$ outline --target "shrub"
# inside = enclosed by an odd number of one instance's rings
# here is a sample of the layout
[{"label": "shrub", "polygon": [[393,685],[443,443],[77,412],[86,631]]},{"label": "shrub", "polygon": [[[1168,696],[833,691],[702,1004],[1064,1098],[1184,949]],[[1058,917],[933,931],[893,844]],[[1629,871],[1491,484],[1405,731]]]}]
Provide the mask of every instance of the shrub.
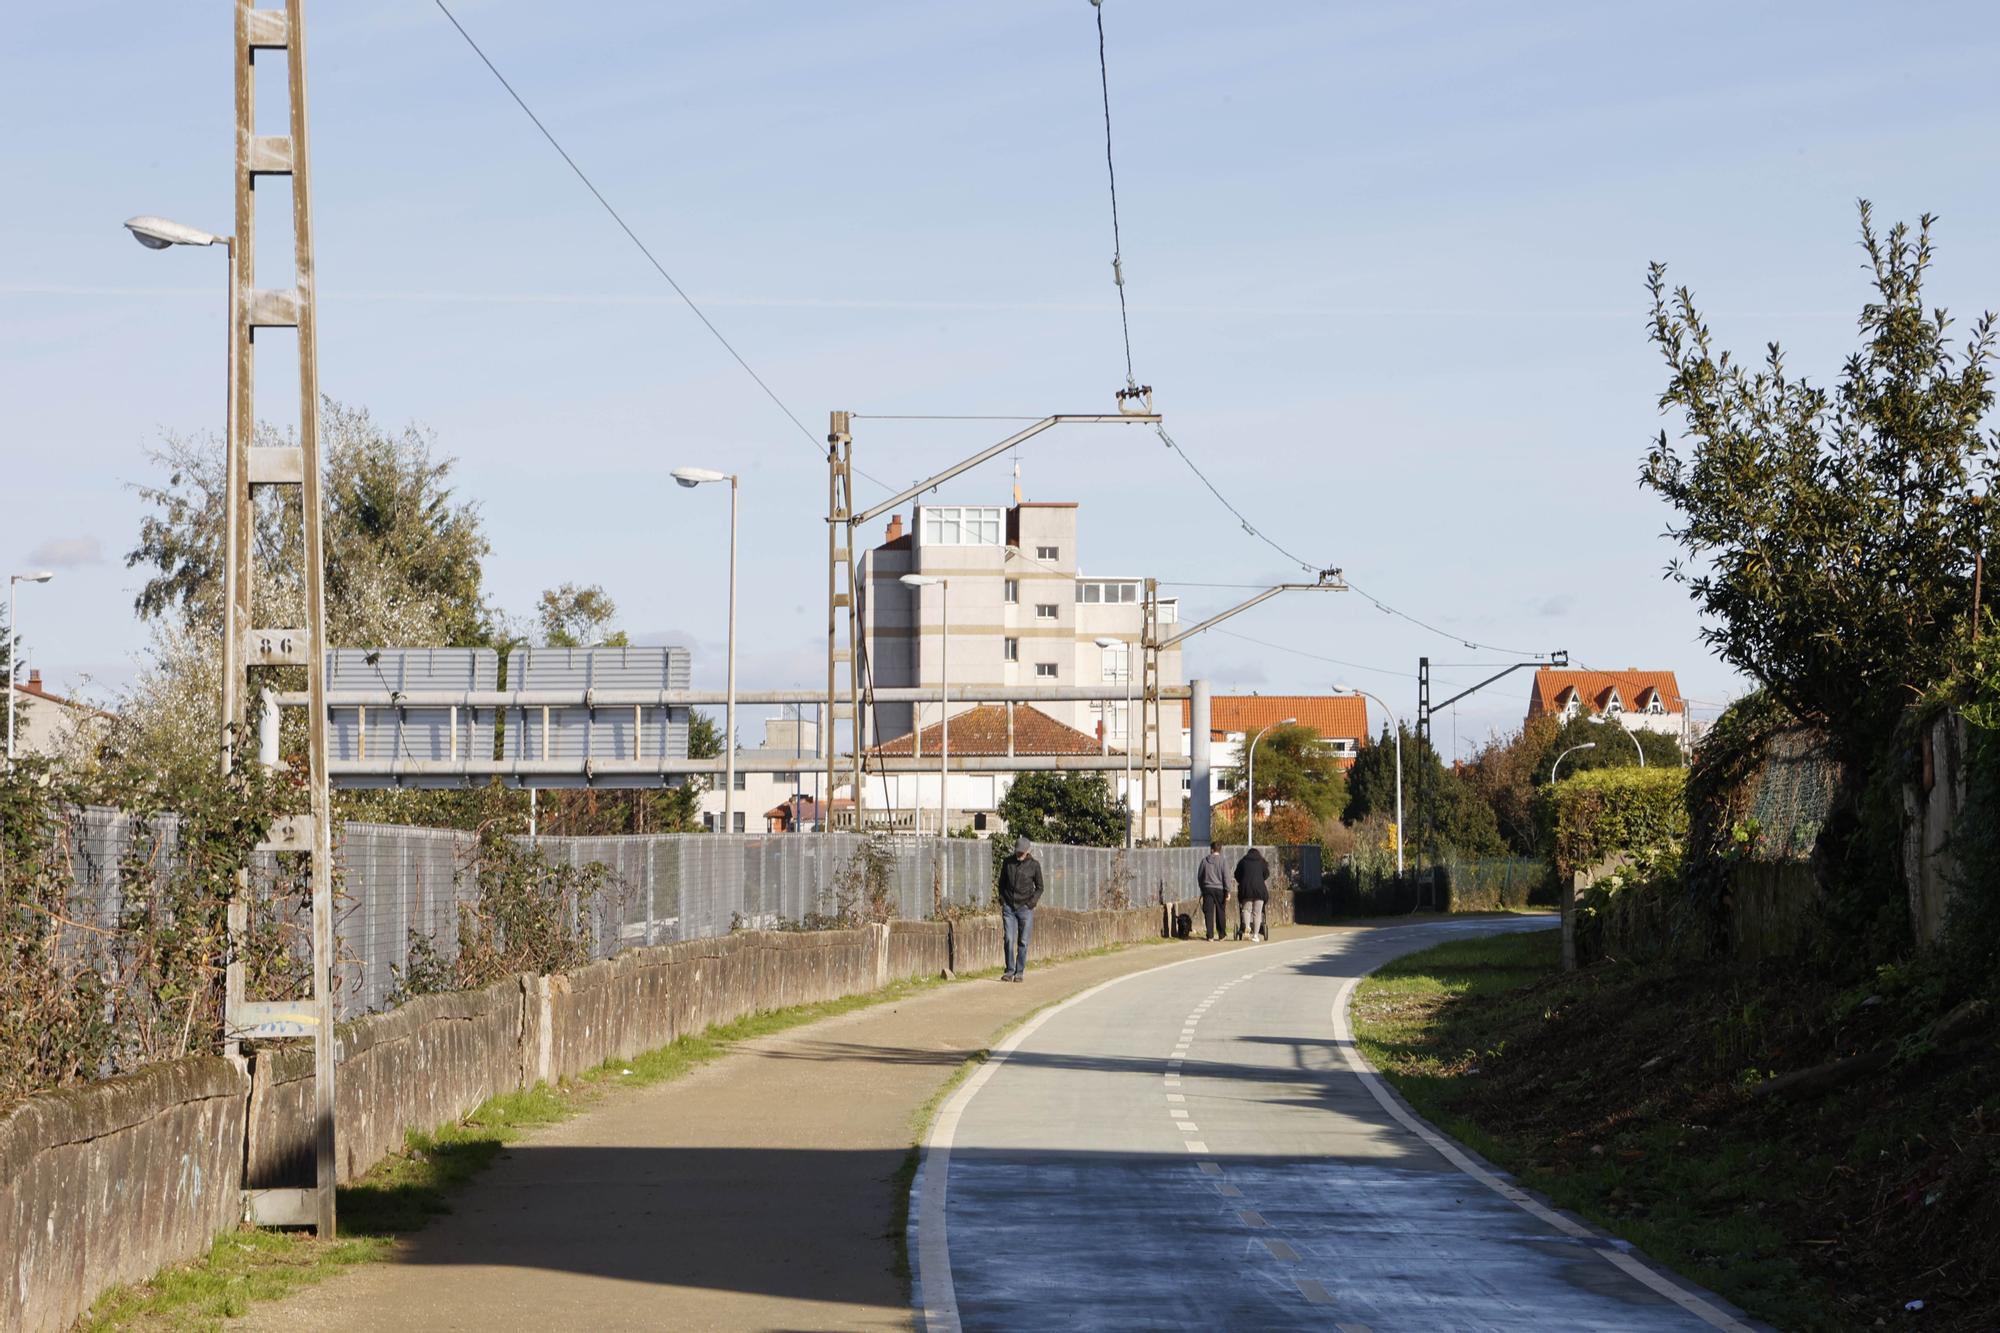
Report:
[{"label": "shrub", "polygon": [[1597,769],[1562,780],[1542,796],[1543,817],[1556,872],[1565,878],[1618,854],[1639,855],[1661,848],[1679,848],[1686,839],[1688,828],[1685,770],[1638,768]]}]

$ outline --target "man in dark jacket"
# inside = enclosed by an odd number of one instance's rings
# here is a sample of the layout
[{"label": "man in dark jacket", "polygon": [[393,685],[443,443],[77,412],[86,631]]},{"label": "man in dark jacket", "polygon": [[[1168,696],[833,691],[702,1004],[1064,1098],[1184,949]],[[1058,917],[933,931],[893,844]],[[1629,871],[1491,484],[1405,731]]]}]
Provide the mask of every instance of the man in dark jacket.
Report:
[{"label": "man in dark jacket", "polygon": [[1223,941],[1227,936],[1227,917],[1226,908],[1229,890],[1228,870],[1220,849],[1220,841],[1211,841],[1209,854],[1200,862],[1197,875],[1206,939]]},{"label": "man in dark jacket", "polygon": [[998,895],[1000,899],[1003,928],[1004,970],[1001,981],[1021,982],[1031,936],[1033,911],[1043,893],[1044,886],[1040,864],[1030,855],[1031,841],[1024,835],[1017,838],[1013,856],[1003,863],[999,879]]},{"label": "man in dark jacket", "polygon": [[1269,896],[1269,864],[1260,851],[1252,846],[1238,862],[1235,871],[1242,917],[1242,928],[1245,937],[1254,942],[1265,940],[1265,909]]}]

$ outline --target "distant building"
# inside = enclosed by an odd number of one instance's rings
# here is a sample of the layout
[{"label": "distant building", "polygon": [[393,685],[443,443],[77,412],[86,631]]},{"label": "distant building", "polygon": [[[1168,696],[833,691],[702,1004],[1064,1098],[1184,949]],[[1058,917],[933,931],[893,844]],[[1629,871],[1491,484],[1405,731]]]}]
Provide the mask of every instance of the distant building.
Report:
[{"label": "distant building", "polygon": [[[883,543],[862,555],[863,617],[875,686],[937,688],[943,662],[944,589],[902,585],[903,575],[914,573],[949,579],[949,684],[954,694],[970,686],[1110,686],[1115,693],[1140,690],[1144,579],[1084,573],[1079,556],[1078,507],[1073,503],[1020,502],[1012,506],[917,505],[907,531],[900,514],[892,518]],[[1097,752],[1140,745],[1138,722],[1120,698],[1101,702],[1051,701],[1036,703],[1038,712],[1085,738]],[[873,740],[907,737],[921,722],[938,718],[938,705],[880,704],[870,722]],[[1181,786],[1169,780],[1165,806],[1140,823],[1141,836],[1170,836],[1180,826]],[[1180,650],[1160,653],[1160,686],[1184,685]],[[1162,710],[1162,749],[1172,757],[1179,741],[1169,707]],[[1178,602],[1160,599],[1162,626],[1178,623]],[[976,707],[953,698],[952,714]],[[1098,647],[1099,637],[1118,640],[1112,647]]]},{"label": "distant building", "polygon": [[[1365,700],[1355,695],[1254,695],[1213,696],[1210,701],[1211,808],[1221,817],[1234,790],[1227,777],[1242,761],[1243,749],[1251,737],[1287,718],[1295,718],[1298,724],[1311,727],[1339,758],[1344,769],[1351,766],[1361,746],[1370,738]],[[1181,714],[1183,746],[1191,744],[1191,709],[1184,701]],[[1191,787],[1191,775],[1182,774],[1183,791]]]},{"label": "distant building", "polygon": [[[735,784],[731,829],[723,830],[725,801],[720,774],[713,781],[714,785],[701,793],[700,806],[703,825],[710,831],[753,832],[814,831],[818,826],[818,807],[825,784],[826,758],[815,754],[816,726],[810,721],[776,718],[766,720],[763,745],[756,748],[738,748],[737,759],[770,759],[786,766],[774,772],[748,772],[739,766],[734,774]],[[798,811],[775,823],[771,812],[781,807],[791,810],[795,805]]]},{"label": "distant building", "polygon": [[[954,711],[949,724],[950,756],[1043,757],[1122,754],[1099,737],[1085,734],[1031,705],[985,704]],[[935,771],[882,774],[871,769],[867,777],[869,821],[898,829],[936,830],[940,777]],[[1017,773],[950,773],[947,778],[947,827],[955,831],[965,827],[981,833],[1003,831],[997,812]],[[869,756],[936,758],[945,737],[943,725],[934,722],[915,735],[905,735],[873,748]],[[1124,772],[1104,772],[1115,800],[1123,796]],[[1141,779],[1135,768],[1133,796]],[[833,812],[838,826],[840,810]]]},{"label": "distant building", "polygon": [[16,754],[58,757],[77,744],[89,749],[101,740],[113,717],[110,713],[57,695],[45,689],[39,669],[31,669],[26,679],[12,686]]},{"label": "distant building", "polygon": [[1672,736],[1686,745],[1691,738],[1686,707],[1673,671],[1628,669],[1621,672],[1542,668],[1535,673],[1526,716],[1528,720],[1551,715],[1563,723],[1583,714],[1616,721],[1630,731],[1644,730]]}]

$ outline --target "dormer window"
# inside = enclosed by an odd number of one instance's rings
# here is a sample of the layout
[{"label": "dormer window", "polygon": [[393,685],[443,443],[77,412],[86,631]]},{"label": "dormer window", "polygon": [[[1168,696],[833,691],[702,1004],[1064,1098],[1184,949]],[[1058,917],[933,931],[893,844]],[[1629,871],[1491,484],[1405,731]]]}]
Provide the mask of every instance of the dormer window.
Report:
[{"label": "dormer window", "polygon": [[1639,704],[1639,709],[1643,712],[1650,715],[1663,715],[1666,711],[1663,700],[1656,689],[1649,688],[1640,695]]},{"label": "dormer window", "polygon": [[1581,707],[1581,699],[1574,689],[1569,689],[1561,696],[1562,702],[1562,714],[1566,719],[1573,718],[1577,715]]},{"label": "dormer window", "polygon": [[1620,696],[1614,691],[1609,696],[1603,711],[1608,715],[1617,715],[1622,713],[1624,709]]}]

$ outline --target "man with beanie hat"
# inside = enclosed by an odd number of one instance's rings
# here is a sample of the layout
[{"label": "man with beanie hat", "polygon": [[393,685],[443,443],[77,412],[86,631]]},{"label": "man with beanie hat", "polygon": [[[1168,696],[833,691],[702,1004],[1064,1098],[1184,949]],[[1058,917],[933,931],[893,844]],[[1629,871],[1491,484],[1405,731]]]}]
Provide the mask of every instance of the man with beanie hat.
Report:
[{"label": "man with beanie hat", "polygon": [[1016,840],[1013,856],[1003,863],[1000,874],[998,891],[1001,907],[1005,969],[1001,981],[1021,982],[1031,936],[1033,911],[1044,889],[1041,867],[1030,853],[1031,841],[1023,834]]}]

